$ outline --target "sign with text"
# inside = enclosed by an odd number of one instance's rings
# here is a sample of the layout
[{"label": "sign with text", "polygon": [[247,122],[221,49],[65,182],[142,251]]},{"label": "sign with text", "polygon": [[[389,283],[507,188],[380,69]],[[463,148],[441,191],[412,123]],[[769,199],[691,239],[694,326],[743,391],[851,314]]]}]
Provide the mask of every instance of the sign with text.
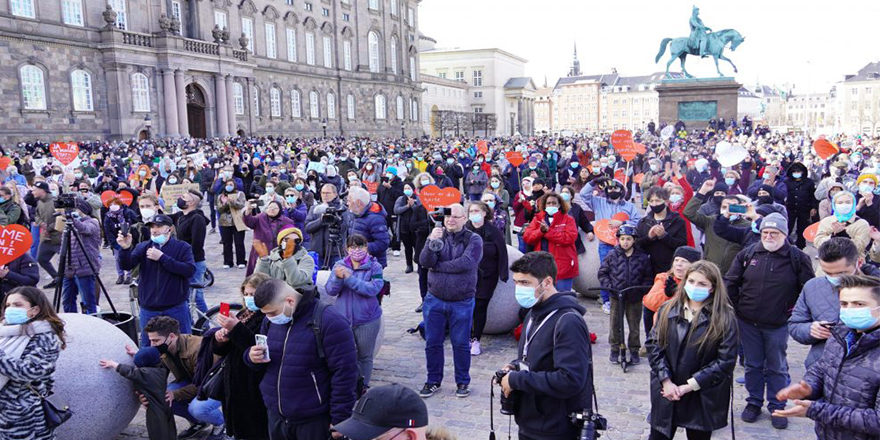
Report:
[{"label": "sign with text", "polygon": [[194,190],[199,192],[199,184],[191,183],[187,184],[174,184],[176,185],[164,184],[162,187],[160,196],[165,202],[166,209],[170,209],[182,195],[190,190]]},{"label": "sign with text", "polygon": [[78,144],[71,142],[69,143],[57,142],[50,145],[50,151],[53,157],[64,165],[68,165],[76,159],[79,153],[79,149]]},{"label": "sign with text", "polygon": [[518,167],[525,161],[521,152],[511,151],[504,154],[508,162],[514,167]]},{"label": "sign with text", "polygon": [[594,225],[594,229],[596,237],[602,242],[612,246],[617,246],[618,240],[616,234],[618,228],[612,227],[610,224],[609,219],[603,219],[598,221]]},{"label": "sign with text", "polygon": [[632,161],[638,154],[635,148],[631,131],[626,130],[617,130],[612,133],[611,138],[612,145],[615,151],[627,162]]},{"label": "sign with text", "polygon": [[119,199],[124,205],[129,206],[133,203],[133,196],[131,192],[123,190],[118,193],[112,190],[107,190],[102,192],[100,197],[103,205],[108,208],[110,204],[114,199]]},{"label": "sign with text", "polygon": [[488,142],[485,140],[481,140],[477,142],[477,148],[480,153],[484,155],[488,153]]},{"label": "sign with text", "polygon": [[379,182],[374,182],[364,181],[362,182],[370,194],[377,194],[378,186],[379,186]]},{"label": "sign with text", "polygon": [[449,188],[441,189],[434,185],[429,185],[422,188],[418,195],[423,206],[430,212],[434,211],[437,207],[447,207],[453,204],[461,202],[461,195],[460,191],[454,188]]},{"label": "sign with text", "polygon": [[21,256],[30,249],[33,239],[29,230],[21,225],[14,224],[4,227],[0,227],[0,266],[5,265]]}]

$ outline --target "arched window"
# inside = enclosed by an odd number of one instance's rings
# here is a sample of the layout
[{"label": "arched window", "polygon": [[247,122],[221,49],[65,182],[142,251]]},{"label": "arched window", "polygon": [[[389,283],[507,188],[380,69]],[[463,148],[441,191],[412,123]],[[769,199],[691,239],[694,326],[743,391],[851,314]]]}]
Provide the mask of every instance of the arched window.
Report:
[{"label": "arched window", "polygon": [[369,65],[370,72],[379,73],[380,71],[379,39],[378,34],[371,30],[368,34]]},{"label": "arched window", "polygon": [[94,109],[92,95],[92,84],[91,75],[87,72],[83,70],[76,70],[71,73],[71,80],[73,103],[73,107],[75,111],[93,111]]},{"label": "arched window", "polygon": [[327,98],[327,117],[330,119],[336,119],[336,106],[335,95],[332,93],[328,93]]},{"label": "arched window", "polygon": [[291,90],[291,115],[297,118],[301,117],[301,98],[299,90]]},{"label": "arched window", "polygon": [[419,104],[417,99],[413,98],[412,97],[411,104],[411,120],[415,122],[419,121]]},{"label": "arched window", "polygon": [[132,93],[133,111],[138,112],[149,112],[151,107],[150,105],[149,82],[147,76],[141,73],[136,73],[131,77],[132,87]]},{"label": "arched window", "polygon": [[396,116],[398,120],[403,120],[404,118],[404,101],[403,97],[399,95],[396,100]]},{"label": "arched window", "polygon": [[412,81],[416,81],[417,75],[415,57],[410,55],[409,59],[410,71],[410,77]]},{"label": "arched window", "polygon": [[347,97],[347,116],[349,120],[354,120],[355,118],[355,99],[353,95],[349,94]]},{"label": "arched window", "polygon": [[233,96],[235,112],[236,115],[244,115],[244,101],[243,88],[241,84],[236,81],[233,85]]},{"label": "arched window", "polygon": [[270,107],[271,117],[281,117],[281,94],[279,89],[273,87],[270,90]]},{"label": "arched window", "polygon": [[311,118],[319,118],[320,116],[319,102],[318,93],[314,91],[309,93],[310,115]]},{"label": "arched window", "polygon": [[378,120],[382,120],[386,119],[386,98],[381,94],[375,96],[374,105],[375,103],[375,118]]},{"label": "arched window", "polygon": [[255,85],[252,89],[253,101],[253,115],[259,117],[260,115],[260,101],[259,90]]},{"label": "arched window", "polygon": [[20,70],[22,92],[24,104],[24,108],[30,110],[46,110],[46,96],[43,70],[38,67],[33,65],[24,65]]},{"label": "arched window", "polygon": [[397,36],[392,36],[390,45],[390,49],[391,53],[390,54],[391,66],[393,74],[398,75],[397,50]]}]

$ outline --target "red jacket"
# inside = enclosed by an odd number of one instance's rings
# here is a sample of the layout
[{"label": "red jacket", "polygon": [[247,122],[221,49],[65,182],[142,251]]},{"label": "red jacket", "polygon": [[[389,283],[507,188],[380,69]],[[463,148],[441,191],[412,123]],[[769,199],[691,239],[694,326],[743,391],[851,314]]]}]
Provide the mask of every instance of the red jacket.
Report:
[{"label": "red jacket", "polygon": [[[525,242],[537,250],[547,251],[553,255],[558,268],[557,279],[568,279],[577,276],[579,269],[575,241],[579,238],[575,220],[570,216],[561,212],[554,215],[551,223],[545,222],[546,214],[544,210],[535,215],[533,220],[525,231],[523,237]],[[540,228],[541,224],[546,224],[550,227],[547,232],[543,233]]]}]

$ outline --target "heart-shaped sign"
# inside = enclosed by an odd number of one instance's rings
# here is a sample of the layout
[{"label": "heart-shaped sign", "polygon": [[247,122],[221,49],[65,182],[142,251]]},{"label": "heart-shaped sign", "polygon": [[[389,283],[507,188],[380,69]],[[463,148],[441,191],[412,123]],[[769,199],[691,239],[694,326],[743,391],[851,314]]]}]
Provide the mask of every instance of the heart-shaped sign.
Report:
[{"label": "heart-shaped sign", "polygon": [[6,156],[2,157],[0,157],[0,170],[4,170],[5,171],[10,164],[11,164],[12,160],[10,157]]},{"label": "heart-shaped sign", "polygon": [[609,222],[609,219],[603,219],[594,223],[594,229],[596,237],[602,242],[612,246],[617,246],[618,240],[616,236],[617,228],[612,227]]},{"label": "heart-shaped sign", "polygon": [[662,138],[667,139],[671,138],[673,136],[674,132],[674,127],[670,125],[668,125],[661,130],[660,134]]},{"label": "heart-shaped sign", "polygon": [[718,162],[725,167],[732,167],[741,162],[748,156],[748,151],[740,145],[734,145],[726,141],[721,141],[716,145],[715,150]]},{"label": "heart-shaped sign", "polygon": [[819,157],[823,159],[827,159],[831,156],[839,152],[839,147],[825,139],[818,139],[813,143],[813,147],[816,153]]},{"label": "heart-shaped sign", "polygon": [[131,205],[134,199],[132,194],[128,191],[123,190],[117,193],[111,190],[107,190],[101,193],[101,201],[105,207],[109,207],[109,205],[113,200],[117,198],[127,206]]},{"label": "heart-shaped sign", "polygon": [[625,222],[629,220],[629,216],[627,213],[623,212],[618,212],[612,216],[612,220],[616,220],[618,221]]},{"label": "heart-shaped sign", "polygon": [[481,140],[477,142],[477,146],[478,150],[481,154],[487,154],[488,150],[488,142],[485,140]]},{"label": "heart-shaped sign", "polygon": [[805,240],[811,243],[813,242],[818,231],[819,223],[820,222],[816,222],[805,229],[803,233]]},{"label": "heart-shaped sign", "polygon": [[505,153],[505,157],[510,164],[515,167],[518,167],[525,161],[521,152],[513,151]]},{"label": "heart-shaped sign", "polygon": [[4,227],[0,226],[0,265],[5,265],[19,257],[29,250],[31,247],[33,239],[29,230],[21,225],[14,224]]},{"label": "heart-shaped sign", "polygon": [[74,142],[66,143],[58,142],[50,145],[50,151],[54,158],[63,164],[68,165],[75,160],[79,153],[79,146]]},{"label": "heart-shaped sign", "polygon": [[419,199],[429,212],[436,210],[439,207],[447,207],[453,204],[461,202],[461,195],[460,191],[454,188],[449,188],[441,189],[434,185],[429,185],[422,188],[419,193]]}]

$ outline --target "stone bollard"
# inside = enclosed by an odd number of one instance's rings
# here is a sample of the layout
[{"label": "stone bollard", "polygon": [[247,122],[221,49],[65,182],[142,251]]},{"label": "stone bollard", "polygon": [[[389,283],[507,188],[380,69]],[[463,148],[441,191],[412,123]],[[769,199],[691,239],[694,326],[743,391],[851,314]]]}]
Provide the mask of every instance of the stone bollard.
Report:
[{"label": "stone bollard", "polygon": [[585,246],[586,251],[578,256],[579,273],[575,278],[573,284],[573,288],[580,296],[584,296],[592,298],[596,298],[600,295],[598,291],[588,291],[589,288],[601,287],[598,278],[598,273],[601,262],[599,261],[598,248],[600,242],[597,237],[592,241],[587,241],[584,233],[580,232],[579,238]]},{"label": "stone bollard", "polygon": [[[521,308],[515,298],[515,286],[511,274],[507,282],[503,282],[499,281],[488,307],[486,325],[484,331],[485,334],[501,334],[509,332],[520,324],[519,312]],[[508,258],[508,263],[511,264],[524,255],[518,249],[512,246],[507,246]]]}]

